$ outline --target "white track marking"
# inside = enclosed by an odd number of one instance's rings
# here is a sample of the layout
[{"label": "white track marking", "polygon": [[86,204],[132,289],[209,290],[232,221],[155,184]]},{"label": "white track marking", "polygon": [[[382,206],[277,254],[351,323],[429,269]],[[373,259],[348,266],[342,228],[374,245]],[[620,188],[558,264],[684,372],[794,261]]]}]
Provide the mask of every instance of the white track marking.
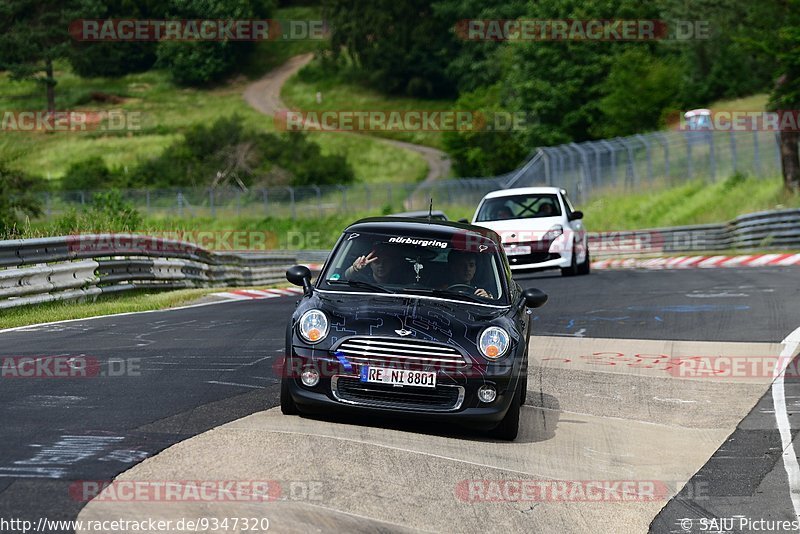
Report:
[{"label": "white track marking", "polygon": [[800,465],[792,442],[791,427],[789,422],[784,389],[784,376],[786,367],[791,361],[800,343],[800,327],[782,341],[784,348],[781,353],[780,357],[776,363],[775,372],[778,376],[772,384],[772,394],[775,411],[776,422],[780,433],[783,452],[782,457],[787,476],[790,493],[789,495],[796,515],[800,519]]},{"label": "white track marking", "polygon": [[233,300],[221,300],[215,301],[176,307],[153,310],[148,310],[133,312],[126,312],[114,314],[101,315],[82,318],[71,319],[48,322],[8,328],[0,330],[0,334],[8,332],[31,330],[46,326],[73,322],[99,319],[106,318],[114,318],[124,316],[152,313],[166,312],[220,304],[228,304],[234,302]]}]

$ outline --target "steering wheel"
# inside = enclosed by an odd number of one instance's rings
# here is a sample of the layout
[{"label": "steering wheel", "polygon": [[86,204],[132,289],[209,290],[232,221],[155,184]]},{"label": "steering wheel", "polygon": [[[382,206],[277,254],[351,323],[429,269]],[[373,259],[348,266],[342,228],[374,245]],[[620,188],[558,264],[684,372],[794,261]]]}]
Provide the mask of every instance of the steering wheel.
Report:
[{"label": "steering wheel", "polygon": [[448,285],[447,290],[454,290],[460,292],[467,291],[474,294],[475,288],[468,284],[455,284],[453,285],[449,286]]}]

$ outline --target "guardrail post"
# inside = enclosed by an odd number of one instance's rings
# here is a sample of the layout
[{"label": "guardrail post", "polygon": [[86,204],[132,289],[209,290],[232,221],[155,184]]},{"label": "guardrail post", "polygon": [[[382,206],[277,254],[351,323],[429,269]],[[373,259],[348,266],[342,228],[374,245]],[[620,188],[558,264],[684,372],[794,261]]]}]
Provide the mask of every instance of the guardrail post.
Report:
[{"label": "guardrail post", "polygon": [[640,134],[636,135],[636,137],[644,145],[646,153],[646,165],[648,177],[648,181],[652,183],[653,177],[653,171],[651,153],[650,144],[646,137]]},{"label": "guardrail post", "polygon": [[321,191],[318,186],[314,186],[314,188],[316,192],[317,203],[318,213],[320,217],[324,214],[322,214],[321,192]]},{"label": "guardrail post", "polygon": [[268,199],[268,191],[265,187],[263,190],[262,188],[262,196],[265,213],[266,214],[268,214],[269,209],[268,204],[269,200]]},{"label": "guardrail post", "polygon": [[687,177],[690,181],[693,177],[693,172],[692,149],[692,145],[691,140],[689,136],[686,137],[687,151]]},{"label": "guardrail post", "polygon": [[85,206],[85,196],[84,191],[81,191],[79,192],[81,200],[81,205],[82,207]]},{"label": "guardrail post", "polygon": [[595,155],[595,186],[601,186],[602,184],[601,176],[600,171],[601,164],[600,163],[600,151],[598,147],[597,148],[597,143],[587,143],[592,149]]},{"label": "guardrail post", "polygon": [[759,145],[758,133],[759,133],[757,129],[753,129],[753,141],[754,161],[754,165],[756,176],[760,177],[761,171]]},{"label": "guardrail post", "polygon": [[343,213],[347,213],[348,210],[347,205],[347,188],[341,185],[338,186],[342,193],[342,203]]},{"label": "guardrail post", "polygon": [[669,144],[665,134],[661,133],[657,133],[656,136],[663,148],[664,154],[664,160],[665,176],[669,182],[670,174],[670,165],[669,148]]},{"label": "guardrail post", "polygon": [[634,159],[633,150],[632,146],[629,144],[625,138],[618,138],[618,141],[622,144],[626,151],[628,158],[626,169],[626,186],[635,186],[637,181],[636,171],[634,163]]},{"label": "guardrail post", "polygon": [[709,152],[709,158],[710,172],[712,181],[716,181],[716,164],[715,151],[713,131],[708,132]]},{"label": "guardrail post", "polygon": [[616,153],[614,148],[609,141],[605,140],[600,140],[599,142],[606,150],[609,155],[611,168],[610,177],[611,178],[610,182],[615,183],[616,181]]},{"label": "guardrail post", "polygon": [[775,132],[775,151],[777,167],[779,169],[783,168],[782,167],[781,155],[780,148],[780,132]]},{"label": "guardrail post", "polygon": [[290,198],[291,214],[292,220],[296,220],[296,212],[295,197],[295,193],[293,187],[287,187],[288,192],[289,190]]},{"label": "guardrail post", "polygon": [[729,133],[730,133],[730,143],[731,157],[732,169],[734,173],[738,172],[737,149],[735,136],[736,134],[732,128]]},{"label": "guardrail post", "polygon": [[45,210],[47,218],[50,218],[52,215],[51,199],[51,195],[50,192],[46,192],[45,197],[45,203],[46,207]]},{"label": "guardrail post", "polygon": [[181,191],[179,190],[177,194],[177,203],[179,215],[179,217],[183,217],[183,196]]},{"label": "guardrail post", "polygon": [[552,181],[550,160],[550,156],[549,151],[545,149],[546,150],[542,150],[544,162],[545,178],[545,182],[548,186],[552,185]]}]

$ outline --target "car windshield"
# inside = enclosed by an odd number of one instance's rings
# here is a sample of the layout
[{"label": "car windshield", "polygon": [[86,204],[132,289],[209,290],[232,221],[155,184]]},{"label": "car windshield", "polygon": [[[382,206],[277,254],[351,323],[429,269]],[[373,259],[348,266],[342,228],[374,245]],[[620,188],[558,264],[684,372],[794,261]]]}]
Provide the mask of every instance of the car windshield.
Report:
[{"label": "car windshield", "polygon": [[482,204],[475,222],[515,219],[538,218],[560,216],[561,210],[556,194],[519,194],[521,195],[506,196],[488,199]]},{"label": "car windshield", "polygon": [[346,234],[333,254],[320,278],[320,289],[395,294],[410,294],[496,305],[507,305],[508,301],[503,263],[496,245],[492,240],[478,234],[466,233],[448,237],[428,237],[351,232]]}]

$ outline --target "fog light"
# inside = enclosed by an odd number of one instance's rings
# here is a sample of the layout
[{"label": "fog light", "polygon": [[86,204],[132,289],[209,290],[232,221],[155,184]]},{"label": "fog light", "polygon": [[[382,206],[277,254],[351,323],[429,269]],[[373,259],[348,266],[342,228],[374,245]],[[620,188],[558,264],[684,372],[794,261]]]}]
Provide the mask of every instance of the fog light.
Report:
[{"label": "fog light", "polygon": [[301,376],[301,380],[304,385],[308,387],[312,387],[316,386],[319,382],[319,373],[316,369],[312,368],[307,368],[303,370]]},{"label": "fog light", "polygon": [[486,403],[490,403],[494,401],[496,397],[497,393],[494,387],[490,385],[484,385],[479,388],[478,392],[478,396],[481,402]]}]

